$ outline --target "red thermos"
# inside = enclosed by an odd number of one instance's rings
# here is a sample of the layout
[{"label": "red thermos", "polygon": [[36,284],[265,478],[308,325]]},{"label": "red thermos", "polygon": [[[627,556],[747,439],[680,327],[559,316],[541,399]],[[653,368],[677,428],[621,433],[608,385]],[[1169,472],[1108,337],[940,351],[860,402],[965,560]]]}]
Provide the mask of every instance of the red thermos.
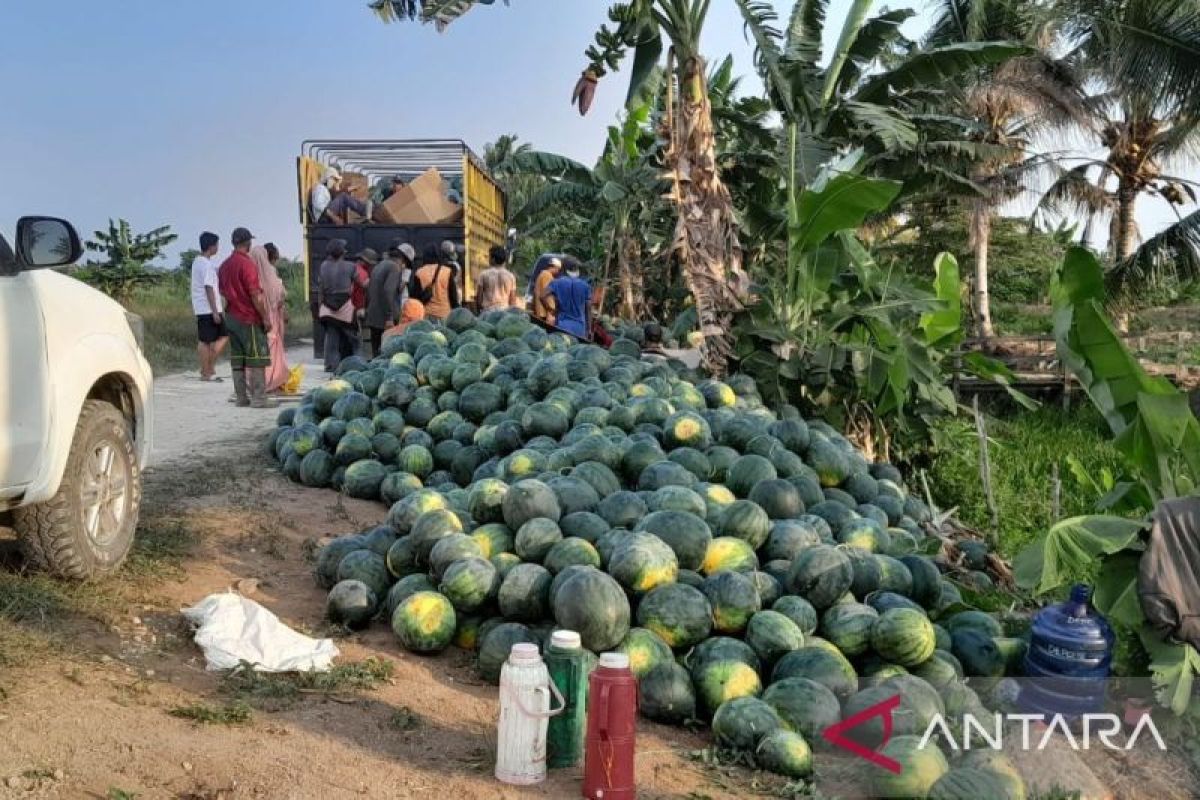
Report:
[{"label": "red thermos", "polygon": [[598,667],[590,675],[587,714],[587,733],[585,745],[585,765],[582,795],[589,800],[633,800],[636,796],[634,763],[637,702],[637,682],[629,668],[628,655],[621,653],[605,653],[600,656]]}]

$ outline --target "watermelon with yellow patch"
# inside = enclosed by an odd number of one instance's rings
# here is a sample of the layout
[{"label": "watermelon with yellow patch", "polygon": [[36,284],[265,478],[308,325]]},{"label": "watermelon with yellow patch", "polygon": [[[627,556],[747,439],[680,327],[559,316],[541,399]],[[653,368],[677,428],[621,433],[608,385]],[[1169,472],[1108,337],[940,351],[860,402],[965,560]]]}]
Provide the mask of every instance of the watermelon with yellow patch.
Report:
[{"label": "watermelon with yellow patch", "polygon": [[754,753],[755,760],[762,768],[776,774],[795,779],[805,778],[813,772],[813,756],[811,748],[802,735],[786,729],[777,729],[765,735],[760,741]]},{"label": "watermelon with yellow patch", "polygon": [[762,684],[757,670],[743,661],[730,658],[714,658],[703,660],[692,668],[691,673],[697,695],[703,706],[711,714],[728,701],[741,697],[757,697],[762,691]]},{"label": "watermelon with yellow patch", "polygon": [[638,680],[643,679],[651,670],[662,664],[675,662],[671,648],[664,640],[651,630],[639,627],[631,629],[615,650],[625,653],[629,657],[630,669]]},{"label": "watermelon with yellow patch", "polygon": [[720,571],[752,572],[758,569],[758,558],[752,546],[744,540],[729,536],[713,538],[707,548],[700,570],[704,575],[712,575]]},{"label": "watermelon with yellow patch", "polygon": [[457,619],[454,607],[445,596],[437,592],[423,591],[410,596],[398,606],[392,617],[392,627],[404,648],[415,653],[437,653],[449,645],[456,634]]},{"label": "watermelon with yellow patch", "polygon": [[629,592],[641,595],[661,585],[675,583],[679,567],[677,558],[673,550],[657,536],[647,533],[632,533],[613,553],[607,565],[608,572]]},{"label": "watermelon with yellow patch", "polygon": [[707,421],[697,413],[690,411],[680,411],[667,418],[663,425],[663,440],[668,450],[680,447],[690,447],[700,450],[704,450],[712,444],[712,437],[711,430]]}]

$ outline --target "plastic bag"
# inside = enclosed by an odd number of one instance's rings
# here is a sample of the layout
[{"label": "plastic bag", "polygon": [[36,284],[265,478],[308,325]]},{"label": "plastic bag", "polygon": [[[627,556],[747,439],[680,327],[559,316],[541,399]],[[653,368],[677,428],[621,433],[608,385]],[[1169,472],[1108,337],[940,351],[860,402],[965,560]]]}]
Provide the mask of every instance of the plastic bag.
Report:
[{"label": "plastic bag", "polygon": [[302,385],[305,374],[305,369],[303,364],[298,364],[290,368],[288,379],[280,390],[284,395],[294,395],[298,394]]},{"label": "plastic bag", "polygon": [[246,661],[262,672],[327,671],[340,652],[330,639],[316,640],[298,633],[280,621],[272,612],[255,602],[232,592],[209,595],[195,606],[182,611],[184,617],[197,626],[194,640],[204,653],[208,670],[231,670]]}]

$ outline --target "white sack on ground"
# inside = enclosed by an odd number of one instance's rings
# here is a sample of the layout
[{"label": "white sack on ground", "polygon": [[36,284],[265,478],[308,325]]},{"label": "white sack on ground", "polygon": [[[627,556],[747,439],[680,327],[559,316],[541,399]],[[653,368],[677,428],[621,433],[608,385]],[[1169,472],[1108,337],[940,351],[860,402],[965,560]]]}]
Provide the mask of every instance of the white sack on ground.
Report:
[{"label": "white sack on ground", "polygon": [[182,610],[183,615],[198,628],[193,639],[205,654],[208,670],[223,670],[235,668],[243,662],[254,664],[258,670],[265,672],[327,671],[340,652],[330,639],[317,640],[298,633],[280,621],[272,612],[255,602],[235,593],[228,592],[208,596],[194,607]]}]

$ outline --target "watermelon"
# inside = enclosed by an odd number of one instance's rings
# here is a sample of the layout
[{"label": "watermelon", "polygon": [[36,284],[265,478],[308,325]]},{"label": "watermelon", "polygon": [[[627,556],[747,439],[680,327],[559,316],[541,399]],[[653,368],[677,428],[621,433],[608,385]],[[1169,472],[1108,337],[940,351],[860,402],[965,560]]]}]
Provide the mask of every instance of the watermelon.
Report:
[{"label": "watermelon", "polygon": [[808,678],[824,685],[840,698],[848,697],[858,689],[858,677],[852,665],[841,652],[828,643],[822,644],[810,640],[804,646],[782,657],[772,671],[772,682],[794,677]]},{"label": "watermelon", "polygon": [[353,387],[348,381],[341,379],[333,379],[318,386],[313,390],[312,397],[314,408],[322,416],[330,415],[336,402],[346,395],[353,391]]},{"label": "watermelon", "polygon": [[300,478],[304,485],[315,488],[321,488],[329,485],[336,466],[333,456],[323,449],[314,449],[304,455],[300,463]]},{"label": "watermelon", "polygon": [[806,677],[790,677],[773,681],[763,694],[761,698],[775,709],[785,727],[810,739],[820,736],[824,729],[841,719],[841,708],[838,698],[826,685]]},{"label": "watermelon", "polygon": [[675,582],[678,572],[678,562],[674,552],[668,545],[656,536],[646,533],[634,533],[615,549],[608,561],[607,570],[625,589],[636,595],[641,595],[661,585]]},{"label": "watermelon", "polygon": [[558,523],[565,538],[578,538],[593,544],[601,536],[609,530],[611,526],[601,516],[589,511],[582,511],[565,515]]},{"label": "watermelon", "polygon": [[696,492],[691,489],[680,486],[666,486],[652,493],[647,504],[651,511],[677,511],[690,513],[703,519],[707,512],[707,506],[705,500]]},{"label": "watermelon", "polygon": [[773,480],[778,477],[776,469],[768,459],[760,455],[751,454],[740,457],[729,466],[725,482],[726,486],[737,496],[743,498],[748,497],[753,488],[761,481]]},{"label": "watermelon", "polygon": [[490,558],[501,553],[511,553],[515,546],[515,540],[511,531],[502,523],[488,523],[477,528],[469,534],[479,546],[483,557]]},{"label": "watermelon", "polygon": [[628,491],[619,491],[603,498],[596,508],[596,512],[613,528],[631,528],[647,515],[648,508],[646,503],[636,493]]},{"label": "watermelon", "polygon": [[616,646],[628,633],[631,613],[628,599],[618,582],[605,573],[585,567],[567,577],[551,601],[555,620],[559,626],[579,633],[584,647],[595,652],[602,652]]},{"label": "watermelon", "polygon": [[782,613],[795,623],[803,635],[807,637],[815,632],[818,626],[818,613],[808,601],[801,597],[794,595],[783,595],[771,605],[772,610]]},{"label": "watermelon", "polygon": [[600,567],[600,556],[595,547],[585,539],[572,537],[561,540],[553,545],[543,560],[543,564],[552,574],[556,575],[568,566],[581,565]]},{"label": "watermelon", "polygon": [[563,535],[558,525],[551,519],[538,517],[528,520],[517,531],[514,542],[515,553],[524,561],[541,563],[550,551],[553,546],[563,541]]},{"label": "watermelon", "polygon": [[907,608],[896,608],[884,612],[876,621],[871,632],[871,648],[884,659],[908,667],[912,667],[922,663],[933,655],[936,644],[936,636],[932,625],[923,612]]},{"label": "watermelon", "polygon": [[878,613],[869,606],[855,602],[835,604],[824,612],[821,619],[820,630],[823,636],[848,657],[852,658],[865,654],[871,645],[871,635],[873,627],[879,618]]},{"label": "watermelon", "polygon": [[449,645],[454,636],[457,623],[455,608],[446,597],[436,592],[422,591],[414,594],[404,600],[396,609],[391,622],[393,630],[403,646],[413,653],[438,653]]},{"label": "watermelon", "polygon": [[385,558],[374,551],[361,549],[346,554],[339,563],[336,574],[338,581],[351,580],[358,580],[367,585],[378,598],[384,596],[391,582],[391,576],[387,568]]},{"label": "watermelon", "polygon": [[798,626],[784,614],[773,610],[760,610],[752,616],[746,626],[745,641],[754,649],[768,671],[784,655],[803,646],[804,637]]},{"label": "watermelon", "polygon": [[762,555],[767,561],[778,560],[791,561],[804,549],[821,543],[820,535],[814,528],[798,520],[780,520],[771,524],[766,540],[762,546]]},{"label": "watermelon", "polygon": [[767,539],[770,529],[770,519],[765,511],[755,503],[749,500],[738,500],[725,508],[720,517],[717,527],[718,535],[740,539],[746,542],[752,549],[757,550]]},{"label": "watermelon", "polygon": [[962,677],[962,668],[953,654],[935,650],[933,656],[912,669],[912,674],[922,679],[939,691],[943,691]]},{"label": "watermelon", "polygon": [[557,497],[552,489],[544,483],[536,480],[522,480],[510,486],[502,501],[502,512],[504,521],[511,530],[517,531],[529,520],[540,518],[556,522],[561,518],[561,511]]},{"label": "watermelon", "polygon": [[660,665],[675,662],[671,647],[660,637],[649,629],[637,627],[631,629],[615,650],[629,656],[630,669],[640,681],[653,669]]},{"label": "watermelon", "polygon": [[663,434],[664,445],[669,449],[684,447],[696,448],[702,450],[712,445],[712,435],[708,422],[700,415],[692,411],[680,411],[668,417],[663,424]]},{"label": "watermelon", "polygon": [[940,596],[941,586],[941,577],[938,569],[931,559],[917,555],[905,555],[899,559],[909,570],[912,581],[912,588],[911,597],[924,608],[931,609],[936,605]]},{"label": "watermelon", "polygon": [[756,570],[759,566],[757,556],[752,546],[744,540],[732,537],[716,537],[710,542],[699,570],[704,574],[710,575],[723,571],[735,571],[748,572]]},{"label": "watermelon", "polygon": [[326,615],[333,622],[354,629],[366,627],[374,616],[378,607],[377,594],[363,581],[352,579],[340,580],[333,586],[327,598]]},{"label": "watermelon", "polygon": [[762,768],[779,775],[795,779],[800,779],[810,776],[813,770],[811,749],[805,739],[797,733],[783,729],[777,729],[763,736],[754,752],[755,760]]},{"label": "watermelon", "polygon": [[697,515],[682,511],[663,510],[648,514],[637,523],[636,531],[654,534],[671,548],[675,554],[679,568],[695,570],[701,567],[712,540],[712,534],[706,522]]},{"label": "watermelon", "polygon": [[455,533],[440,539],[436,542],[430,552],[429,561],[430,572],[435,579],[440,581],[450,564],[461,559],[473,557],[480,558],[484,556],[482,549],[475,539],[463,533]]},{"label": "watermelon", "polygon": [[482,524],[503,522],[502,504],[508,490],[508,485],[499,479],[485,479],[474,484],[469,491],[467,508],[473,519]]},{"label": "watermelon", "polygon": [[387,468],[379,461],[367,459],[354,462],[347,467],[342,484],[344,492],[352,498],[361,499],[379,499],[381,486],[388,473]]},{"label": "watermelon", "polygon": [[1026,796],[1026,789],[1024,781],[1012,762],[1004,753],[989,749],[973,749],[964,756],[962,766],[980,770],[997,778],[1005,785],[1004,793],[997,796],[1003,797],[1007,800],[1024,800]]},{"label": "watermelon", "polygon": [[639,625],[655,633],[671,647],[678,649],[691,647],[708,638],[712,630],[712,608],[706,596],[696,588],[680,583],[659,586],[648,593],[639,603],[637,611],[637,621]]},{"label": "watermelon", "polygon": [[503,580],[511,569],[522,563],[519,557],[512,553],[505,552],[501,552],[492,555],[489,559],[497,569],[500,580]]},{"label": "watermelon", "polygon": [[[387,523],[396,530],[398,534],[402,536],[411,532],[418,519],[428,512],[447,509],[449,504],[442,495],[431,489],[421,489],[408,495],[393,505],[389,511],[387,518]],[[457,525],[457,530],[461,530],[461,525]]]},{"label": "watermelon", "polygon": [[952,635],[958,631],[968,629],[976,630],[990,637],[999,637],[1004,635],[1004,631],[998,620],[986,612],[975,610],[965,610],[951,615],[944,623],[946,628]]},{"label": "watermelon", "polygon": [[720,745],[745,752],[754,752],[762,738],[767,734],[782,727],[782,722],[773,707],[756,697],[745,696],[734,698],[722,704],[713,715],[712,728],[714,736]]},{"label": "watermelon", "polygon": [[1003,778],[990,772],[970,767],[958,767],[949,770],[934,783],[926,796],[932,800],[975,800],[979,798],[994,798],[994,800],[1017,800],[1024,797],[1024,793],[1016,794]]},{"label": "watermelon", "polygon": [[709,460],[712,469],[710,480],[723,483],[727,477],[729,469],[740,456],[737,450],[726,446],[715,446],[708,449],[705,454]]},{"label": "watermelon", "polygon": [[816,545],[801,552],[795,559],[789,576],[788,591],[805,598],[818,610],[827,608],[835,603],[851,586],[853,579],[853,569],[849,558],[838,548],[827,545]]},{"label": "watermelon", "polygon": [[772,520],[794,519],[804,513],[805,509],[799,490],[790,481],[780,478],[759,481],[749,493],[749,499],[762,508]]},{"label": "watermelon", "polygon": [[425,574],[413,574],[400,579],[390,589],[385,601],[386,619],[390,620],[398,606],[411,595],[421,591],[436,591],[436,587]]},{"label": "watermelon", "polygon": [[880,613],[896,608],[907,608],[924,614],[924,610],[915,602],[894,592],[882,591],[876,591],[866,597],[866,603]]},{"label": "watermelon", "polygon": [[639,694],[639,710],[645,717],[662,723],[679,725],[696,717],[696,697],[691,678],[686,669],[673,661],[667,661],[654,667],[641,677],[638,684]]},{"label": "watermelon", "polygon": [[550,609],[549,600],[550,588],[553,576],[546,568],[536,564],[520,564],[511,568],[504,577],[498,592],[498,600],[500,612],[505,618],[520,621],[536,622],[545,619]]},{"label": "watermelon", "polygon": [[[606,498],[621,491],[621,482],[613,470],[619,462],[619,458],[615,457],[611,459],[612,463],[593,460],[580,462],[572,470],[570,475],[586,482],[596,491],[599,497]],[[619,450],[613,445],[613,451],[619,456]]]},{"label": "watermelon", "polygon": [[535,636],[526,626],[515,622],[502,622],[485,631],[481,628],[476,665],[481,677],[486,681],[494,685],[499,685],[501,669],[508,658],[513,645],[519,643],[537,643]]},{"label": "watermelon", "polygon": [[647,491],[655,491],[666,486],[672,486],[693,487],[697,482],[696,476],[679,464],[668,460],[662,460],[651,464],[644,469],[638,479],[637,489]]},{"label": "watermelon", "polygon": [[715,573],[706,578],[702,590],[711,605],[714,630],[721,633],[739,633],[745,629],[750,619],[761,607],[761,601],[754,582],[747,574],[728,570]]},{"label": "watermelon", "polygon": [[899,774],[880,769],[872,771],[874,792],[883,797],[927,797],[934,784],[949,771],[948,761],[937,746],[931,742],[921,747],[921,735],[904,735],[893,737],[878,750],[880,754],[899,763],[901,767]]},{"label": "watermelon", "polygon": [[496,595],[499,584],[499,578],[495,566],[489,561],[480,557],[469,557],[452,562],[446,570],[439,585],[439,589],[448,599],[458,611],[470,613],[477,610]]},{"label": "watermelon", "polygon": [[413,525],[408,538],[412,541],[417,563],[427,564],[432,550],[438,541],[454,534],[463,532],[462,522],[456,514],[448,509],[443,508],[427,512],[421,515]]},{"label": "watermelon", "polygon": [[996,643],[995,638],[976,627],[961,626],[956,630],[951,628],[952,653],[959,660],[966,675],[974,677],[1000,677],[1004,675],[1007,666],[1005,656]]},{"label": "watermelon", "polygon": [[600,501],[600,497],[590,484],[578,478],[560,475],[547,480],[547,484],[553,490],[558,500],[562,516],[582,511],[589,511],[595,509]]},{"label": "watermelon", "polygon": [[762,692],[762,685],[757,671],[742,661],[730,658],[705,660],[693,666],[691,673],[697,696],[704,708],[711,714],[728,701],[741,697],[756,697]]},{"label": "watermelon", "polygon": [[881,566],[869,551],[853,546],[848,546],[842,550],[850,558],[853,574],[850,590],[856,597],[865,597],[877,591],[881,580]]},{"label": "watermelon", "polygon": [[325,545],[318,554],[314,574],[319,587],[325,589],[331,589],[337,581],[337,571],[341,560],[352,551],[366,548],[363,536],[356,535],[339,537]]},{"label": "watermelon", "polygon": [[694,475],[700,481],[706,481],[710,479],[713,473],[713,468],[708,456],[699,450],[691,447],[680,447],[669,451],[668,460],[678,463]]},{"label": "watermelon", "polygon": [[[777,578],[765,571],[756,571],[749,574],[754,583],[760,598],[760,603],[763,608],[768,608],[782,595],[781,584]],[[783,578],[786,578],[786,570],[784,570]]]}]

